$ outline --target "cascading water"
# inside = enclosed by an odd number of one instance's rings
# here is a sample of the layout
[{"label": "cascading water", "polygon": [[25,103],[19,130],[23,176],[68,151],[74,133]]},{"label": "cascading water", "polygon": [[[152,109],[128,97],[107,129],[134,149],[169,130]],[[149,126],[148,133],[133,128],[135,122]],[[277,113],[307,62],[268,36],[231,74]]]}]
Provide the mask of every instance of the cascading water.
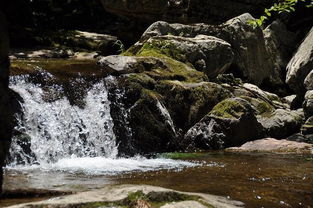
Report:
[{"label": "cascading water", "polygon": [[[88,92],[84,99],[85,103],[84,109],[76,106],[71,106],[69,101],[66,97],[50,102],[44,101],[44,92],[40,85],[33,84],[29,82],[23,77],[19,77],[11,81],[11,88],[17,92],[22,96],[24,101],[23,108],[23,118],[19,118],[19,124],[15,129],[26,134],[31,138],[31,150],[35,157],[29,163],[39,163],[39,164],[55,162],[63,158],[78,157],[92,157],[103,156],[113,158],[117,155],[117,148],[115,142],[115,137],[113,131],[113,123],[110,114],[110,103],[107,98],[107,93],[104,82],[96,83]],[[11,149],[13,163],[22,162],[27,163],[27,161],[16,161],[20,158],[26,158],[28,153],[15,151],[20,148],[15,140],[19,137],[14,137]],[[55,90],[59,91],[63,90],[58,86],[54,86]]]},{"label": "cascading water", "polygon": [[[196,164],[183,161],[177,161],[166,159],[146,159],[142,157],[128,158],[117,158],[118,150],[115,137],[113,130],[114,125],[110,113],[110,102],[108,99],[108,91],[106,88],[106,80],[99,81],[86,88],[86,95],[82,95],[79,99],[85,105],[79,106],[73,105],[70,101],[61,85],[53,84],[47,85],[30,83],[28,75],[12,77],[10,81],[10,87],[20,95],[23,99],[22,107],[23,115],[18,117],[18,123],[16,130],[21,134],[14,137],[12,143],[10,153],[11,162],[8,168],[37,168],[49,170],[59,170],[66,171],[83,172],[91,174],[113,174],[128,171],[144,171],[160,169],[167,169],[178,168],[188,166],[195,166]],[[110,77],[110,82],[115,79]],[[46,73],[45,76],[53,76]],[[24,139],[21,143],[21,135]]]}]

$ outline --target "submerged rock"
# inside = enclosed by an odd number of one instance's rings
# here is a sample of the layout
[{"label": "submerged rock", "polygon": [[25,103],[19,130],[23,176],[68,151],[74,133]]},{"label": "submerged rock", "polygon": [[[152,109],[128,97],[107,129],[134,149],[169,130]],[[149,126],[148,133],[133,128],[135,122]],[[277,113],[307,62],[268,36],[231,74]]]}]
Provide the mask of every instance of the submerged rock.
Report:
[{"label": "submerged rock", "polygon": [[266,139],[262,139],[245,143],[245,144],[239,147],[234,147],[226,149],[227,151],[236,152],[262,152],[281,153],[286,153],[291,154],[289,153],[306,154],[313,154],[313,145],[308,143],[291,141],[285,140],[279,140],[272,138],[264,138]]},{"label": "submerged rock", "polygon": [[299,94],[303,93],[304,87],[304,81],[307,76],[311,71],[313,68],[313,28],[312,28],[305,38],[292,58],[289,63],[287,67],[287,71],[286,82],[293,90]]}]

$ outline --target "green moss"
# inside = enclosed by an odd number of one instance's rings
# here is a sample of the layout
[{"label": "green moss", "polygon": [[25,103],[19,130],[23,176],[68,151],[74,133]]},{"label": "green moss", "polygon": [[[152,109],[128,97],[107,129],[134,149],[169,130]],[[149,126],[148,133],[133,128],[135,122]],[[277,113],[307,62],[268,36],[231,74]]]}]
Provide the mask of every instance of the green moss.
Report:
[{"label": "green moss", "polygon": [[177,152],[173,152],[171,153],[163,153],[158,155],[158,157],[164,158],[175,159],[186,159],[197,158],[202,157],[206,155],[206,153],[196,152],[198,153],[183,153]]},{"label": "green moss", "polygon": [[146,200],[147,198],[145,194],[141,191],[136,191],[138,192],[133,192],[129,193],[126,199],[127,200],[132,202],[133,201],[140,199]]},{"label": "green moss", "polygon": [[237,100],[233,99],[227,99],[217,104],[212,110],[209,114],[212,115],[219,117],[226,118],[237,119],[246,111],[246,107],[241,103]]},{"label": "green moss", "polygon": [[176,60],[178,60],[182,62],[188,62],[185,60],[187,60],[185,55],[183,51],[179,50],[176,46],[168,41],[165,40],[161,41],[153,40],[152,42],[146,43],[144,44],[142,48],[139,52],[140,53],[143,51],[151,50],[156,51],[160,54],[163,54]]}]

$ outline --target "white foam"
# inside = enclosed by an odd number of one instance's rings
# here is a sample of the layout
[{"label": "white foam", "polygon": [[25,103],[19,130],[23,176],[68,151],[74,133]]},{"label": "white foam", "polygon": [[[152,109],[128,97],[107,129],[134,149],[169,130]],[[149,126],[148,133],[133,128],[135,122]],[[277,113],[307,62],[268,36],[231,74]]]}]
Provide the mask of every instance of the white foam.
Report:
[{"label": "white foam", "polygon": [[202,164],[187,161],[168,159],[160,158],[152,159],[148,159],[143,157],[125,158],[117,158],[117,159],[101,157],[83,157],[81,158],[71,158],[61,159],[57,162],[52,164],[46,164],[26,166],[20,166],[6,167],[9,169],[29,171],[39,169],[43,171],[59,171],[71,173],[81,173],[91,175],[115,175],[123,173],[134,172],[143,172],[161,170],[180,170],[184,168],[191,167],[196,167]]}]

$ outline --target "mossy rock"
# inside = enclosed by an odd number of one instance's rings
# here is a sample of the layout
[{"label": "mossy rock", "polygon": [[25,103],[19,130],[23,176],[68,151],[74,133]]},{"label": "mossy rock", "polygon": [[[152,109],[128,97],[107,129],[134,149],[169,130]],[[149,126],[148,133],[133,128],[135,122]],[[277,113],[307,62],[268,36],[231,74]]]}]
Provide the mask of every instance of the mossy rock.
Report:
[{"label": "mossy rock", "polygon": [[195,37],[191,38],[176,36],[168,35],[163,36],[159,36],[153,37],[144,42],[141,48],[139,46],[135,46],[128,50],[127,54],[132,53],[136,55],[145,55],[149,54],[154,53],[154,56],[166,56],[172,59],[186,64],[196,69],[196,70],[204,72],[208,77],[213,78],[220,74],[224,73],[230,66],[233,60],[234,55],[231,48],[230,44],[222,40],[212,36],[199,35]]},{"label": "mossy rock", "polygon": [[216,104],[225,99],[233,96],[232,93],[225,89],[220,85],[210,82],[205,82],[195,83],[183,82],[166,80],[158,83],[155,90],[159,92],[162,95],[164,95],[165,104],[169,110],[170,113],[177,126],[185,131],[197,122],[211,110]]},{"label": "mossy rock", "polygon": [[244,114],[248,111],[251,111],[252,108],[251,107],[248,103],[249,102],[242,102],[245,100],[241,99],[236,98],[232,98],[224,100],[216,105],[208,115],[215,116],[222,118],[234,119],[238,119]]},{"label": "mossy rock", "polygon": [[246,142],[252,140],[262,137],[262,127],[255,115],[255,111],[249,103],[249,102],[241,98],[236,97],[223,100],[214,107],[211,112],[207,114],[207,115],[191,128],[189,129],[181,143],[181,148],[186,151],[190,151],[199,149],[203,150],[222,149],[228,147],[241,145]]},{"label": "mossy rock", "polygon": [[138,152],[137,153],[147,154],[152,153],[168,151],[170,149],[170,145],[175,143],[177,136],[175,128],[171,123],[172,121],[164,111],[165,108],[159,106],[163,106],[161,96],[157,93],[151,90],[143,89],[140,94],[140,98],[133,106],[129,114],[130,126],[133,133],[133,137],[134,145]]}]

